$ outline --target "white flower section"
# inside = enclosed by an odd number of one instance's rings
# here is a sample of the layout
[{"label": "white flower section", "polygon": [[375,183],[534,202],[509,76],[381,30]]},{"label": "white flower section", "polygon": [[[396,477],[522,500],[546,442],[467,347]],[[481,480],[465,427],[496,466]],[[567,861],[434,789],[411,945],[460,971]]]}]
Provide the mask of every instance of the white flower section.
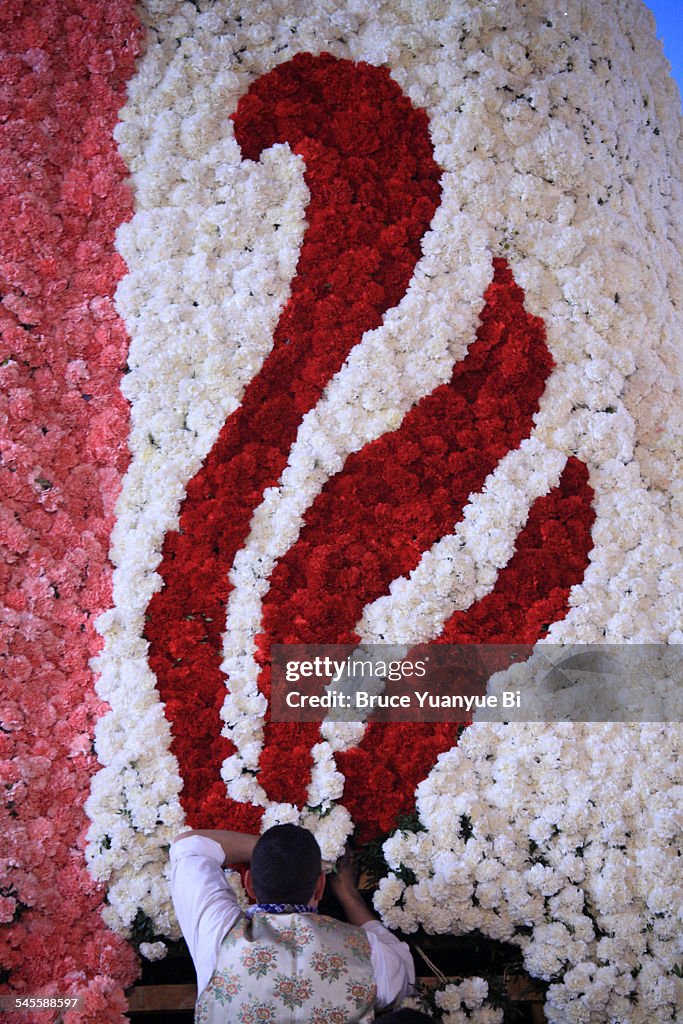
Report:
[{"label": "white flower section", "polygon": [[447,984],[435,994],[436,1003],[443,1015],[442,1020],[445,1024],[465,1024],[469,1021],[475,1024],[503,1024],[503,1011],[486,1004],[489,989],[487,981],[479,977],[471,977],[457,984]]},{"label": "white flower section", "polygon": [[[251,81],[303,50],[387,65],[405,93],[428,113],[444,193],[408,293],[377,330],[367,333],[302,424],[279,485],[267,491],[230,574],[235,589],[226,612],[225,663],[231,683],[222,716],[239,752],[222,766],[230,795],[266,806],[264,822],[303,820],[313,828],[331,861],[353,825],[339,800],[343,785],[333,754],[359,741],[362,724],[324,723],[309,793],[309,808],[270,804],[257,779],[265,702],[257,691],[254,646],[270,572],[299,534],[303,513],[350,452],[398,425],[411,405],[445,379],[474,337],[493,255],[507,256],[531,312],[543,317],[555,365],[530,439],[501,462],[452,534],[435,544],[412,574],[363,612],[362,637],[414,642],[434,636],[452,610],[467,607],[491,589],[535,498],[552,487],[571,453],[587,463],[596,496],[591,565],[570,598],[571,612],[547,637],[557,642],[681,641],[681,490],[674,409],[680,409],[680,366],[674,342],[681,332],[680,108],[648,12],[638,0],[610,4],[460,0],[398,2],[252,3],[237,13],[225,3],[147,0],[148,42],[116,134],[135,189],[136,215],[119,230],[118,246],[129,268],[116,297],[132,339],[124,392],[131,404],[130,467],[123,484],[112,541],[114,608],[97,623],[104,638],[99,693],[113,708],[97,728],[97,750],[104,767],[92,784],[89,858],[96,877],[109,884],[108,921],[124,933],[140,907],[164,934],[175,934],[168,894],[166,845],[183,823],[178,772],[143,638],[145,610],[161,581],[156,571],[165,534],[176,526],[184,492],[265,357],[296,266],[307,199],[300,160],[278,145],[256,162],[242,161],[228,117]],[[551,1004],[583,991],[592,1014],[618,989],[599,963],[618,964],[624,950],[606,937],[594,948],[572,903],[582,870],[596,880],[598,863],[567,854],[565,887],[549,895],[556,879],[531,865],[528,878],[507,877],[502,901],[492,869],[524,867],[527,824],[542,844],[544,823],[519,816],[497,840],[498,817],[487,810],[492,837],[473,837],[463,852],[430,820],[428,832],[395,847],[418,873],[418,886],[407,890],[403,923],[419,919],[430,898],[432,929],[482,927],[506,937],[510,903],[539,924],[525,954],[537,972],[549,972],[566,946],[574,958],[562,985],[551,988]],[[560,749],[563,772],[529,770],[529,799],[559,800],[580,833],[586,809],[578,797],[600,737],[619,749],[639,744],[644,767],[665,774],[653,727],[562,732],[536,727],[523,733],[530,750]],[[440,803],[444,816],[470,815],[489,792],[470,763],[496,737],[502,749],[488,787],[521,771],[522,735],[479,725]],[[650,794],[644,811],[659,807],[653,842],[638,852],[654,906],[660,906],[669,805]],[[639,992],[652,1002],[656,989],[666,1003],[677,983],[644,960]],[[461,852],[468,870],[479,872],[480,907],[470,905],[467,882],[451,880]],[[668,956],[667,917],[654,919],[650,948]],[[604,863],[605,876],[622,892],[618,867]],[[615,778],[613,807],[632,799]],[[396,891],[391,875],[383,892]]]},{"label": "white flower section", "polygon": [[164,942],[158,941],[160,942],[150,943],[144,942],[139,945],[139,952],[146,960],[153,961],[164,959],[167,952],[167,947]]},{"label": "white flower section", "polygon": [[[683,1000],[683,982],[670,971],[678,960],[683,908],[683,882],[676,868],[682,813],[683,772],[678,755],[681,731],[660,723],[649,725],[473,725],[463,735],[459,747],[441,755],[429,777],[417,789],[417,807],[423,833],[396,833],[383,847],[391,871],[381,883],[374,903],[388,925],[410,932],[420,925],[428,931],[464,934],[475,929],[490,937],[520,946],[528,973],[547,981],[562,977],[550,987],[545,1013],[553,1024],[569,1020],[670,1021]],[[404,868],[417,876],[413,886],[400,881]]]}]

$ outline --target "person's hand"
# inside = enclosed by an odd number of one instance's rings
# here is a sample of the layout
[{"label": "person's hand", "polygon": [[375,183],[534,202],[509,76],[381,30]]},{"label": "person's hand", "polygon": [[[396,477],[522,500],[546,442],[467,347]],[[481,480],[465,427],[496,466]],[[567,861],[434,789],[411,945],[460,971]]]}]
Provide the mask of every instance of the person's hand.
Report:
[{"label": "person's hand", "polygon": [[368,908],[358,888],[357,881],[358,871],[354,855],[347,846],[343,855],[336,864],[336,870],[328,876],[331,889],[341,905],[350,923],[359,926],[374,920],[375,916]]},{"label": "person's hand", "polygon": [[329,884],[336,897],[342,902],[342,895],[360,894],[357,886],[358,868],[354,854],[348,846],[337,862],[333,871],[328,877]]}]

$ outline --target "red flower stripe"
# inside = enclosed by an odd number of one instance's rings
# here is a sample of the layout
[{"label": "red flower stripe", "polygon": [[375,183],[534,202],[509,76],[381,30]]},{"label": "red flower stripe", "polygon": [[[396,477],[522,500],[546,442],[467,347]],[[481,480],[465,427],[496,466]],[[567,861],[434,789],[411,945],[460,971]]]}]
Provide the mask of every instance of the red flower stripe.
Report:
[{"label": "red flower stripe", "polygon": [[132,214],[131,196],[112,136],[143,33],[129,0],[102,3],[89,0],[21,0],[4,5],[0,16],[3,56],[0,101],[0,219],[3,235],[0,263],[0,378],[3,422],[8,428],[1,445],[3,511],[0,517],[3,673],[3,729],[0,733],[0,779],[5,798],[0,819],[2,838],[2,920],[13,919],[0,936],[0,962],[13,992],[90,990],[96,1011],[124,1001],[122,989],[137,975],[135,955],[125,941],[108,930],[100,917],[103,895],[88,873],[83,855],[87,820],[82,809],[92,775],[99,768],[91,746],[95,721],[106,709],[94,692],[89,660],[101,646],[92,621],[111,604],[111,570],[107,558],[115,502],[127,461],[128,410],[118,388],[128,344],[125,328],[115,311],[111,296],[126,268],[114,248],[115,229]]},{"label": "red flower stripe", "polygon": [[569,457],[558,486],[547,495],[535,500],[526,526],[518,538],[515,555],[501,574],[493,591],[466,611],[457,612],[449,619],[436,643],[464,644],[475,643],[533,644],[546,633],[553,622],[563,619],[569,611],[568,597],[571,588],[582,580],[592,547],[591,531],[595,518],[592,502],[594,496],[585,464],[574,457]]},{"label": "red flower stripe", "polygon": [[[271,643],[355,643],[360,639],[354,628],[364,606],[388,591],[390,581],[413,570],[426,549],[455,527],[470,493],[477,492],[500,459],[529,435],[552,364],[542,321],[524,311],[522,290],[516,285],[506,261],[494,259],[494,279],[487,289],[477,337],[464,360],[455,365],[451,381],[424,398],[407,414],[401,426],[349,456],[343,470],[329,481],[306,515],[306,524],[298,540],[273,571],[269,593],[264,603],[261,689],[269,695],[268,651]],[[316,741],[316,723],[270,723],[267,727],[258,780],[272,799],[304,803],[311,764],[310,748]]]},{"label": "red flower stripe", "polygon": [[[220,712],[226,685],[220,670],[222,632],[230,587],[227,576],[235,555],[247,537],[251,516],[265,489],[278,481],[303,415],[316,404],[326,384],[364,332],[379,325],[384,311],[398,303],[405,291],[420,253],[420,241],[440,200],[439,169],[433,159],[426,114],[413,108],[385,69],[320,55],[300,54],[255,82],[239,103],[234,117],[236,138],[246,158],[257,159],[265,148],[285,141],[306,160],[305,178],[311,197],[307,212],[308,222],[290,298],[276,327],[272,351],[245,392],[242,405],[227,421],[201,472],[191,481],[181,513],[179,532],[167,535],[159,570],[166,586],[150,601],[146,634],[150,642],[150,662],[174,732],[173,748],[184,780],[183,803],[191,823],[199,828],[225,820],[225,789],[219,775],[221,762],[234,748],[220,736]],[[243,808],[235,820],[254,828],[259,814]]]},{"label": "red flower stripe", "polygon": [[[533,644],[547,632],[550,624],[567,616],[569,592],[583,577],[592,547],[591,530],[595,517],[592,503],[594,494],[585,465],[572,456],[568,461],[558,486],[533,503],[526,525],[518,537],[514,557],[500,573],[493,591],[466,611],[453,613],[435,644]],[[408,812],[413,808],[415,787],[428,773],[439,753],[453,745],[457,726],[450,723],[369,723],[359,747],[336,755],[337,765],[346,778],[343,800],[355,821],[361,822],[360,841],[393,827],[397,816]],[[425,655],[423,647],[409,653],[410,661]]]}]

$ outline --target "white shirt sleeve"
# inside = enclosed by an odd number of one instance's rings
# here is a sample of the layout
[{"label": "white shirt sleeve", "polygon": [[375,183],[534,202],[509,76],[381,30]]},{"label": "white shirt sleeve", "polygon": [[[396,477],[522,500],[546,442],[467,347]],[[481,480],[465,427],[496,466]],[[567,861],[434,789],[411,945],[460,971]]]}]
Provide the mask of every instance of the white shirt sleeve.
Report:
[{"label": "white shirt sleeve", "polygon": [[408,945],[397,938],[377,920],[366,923],[362,926],[366,933],[370,944],[371,961],[377,989],[376,1009],[384,1009],[401,1000],[411,991],[415,983],[414,963]]},{"label": "white shirt sleeve", "polygon": [[170,850],[171,872],[171,894],[177,917],[195,966],[199,995],[208,984],[216,966],[220,946],[225,936],[242,915],[234,893],[227,880],[222,867],[225,857],[222,847],[215,840],[202,836],[189,836],[172,843]]}]

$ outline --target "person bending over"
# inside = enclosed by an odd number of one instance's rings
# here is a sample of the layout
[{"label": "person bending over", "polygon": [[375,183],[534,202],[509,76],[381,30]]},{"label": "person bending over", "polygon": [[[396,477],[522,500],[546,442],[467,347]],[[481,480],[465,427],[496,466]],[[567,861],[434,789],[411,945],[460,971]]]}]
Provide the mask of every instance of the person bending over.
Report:
[{"label": "person bending over", "polygon": [[[316,913],[326,882],[319,846],[311,832],[299,826],[288,824],[271,827],[260,837],[229,831],[188,831],[177,837],[171,847],[171,892],[178,920],[196,968],[198,988],[195,1021],[199,1024],[223,1024],[227,1021],[304,1024],[335,1024],[373,1021],[375,1012],[400,1002],[414,983],[414,968],[409,948],[384,928],[365,904],[355,884],[350,858],[343,857],[336,875],[330,877],[331,886],[348,919],[349,924]],[[225,863],[250,863],[245,878],[246,891],[255,904],[243,913],[221,867]]]}]

